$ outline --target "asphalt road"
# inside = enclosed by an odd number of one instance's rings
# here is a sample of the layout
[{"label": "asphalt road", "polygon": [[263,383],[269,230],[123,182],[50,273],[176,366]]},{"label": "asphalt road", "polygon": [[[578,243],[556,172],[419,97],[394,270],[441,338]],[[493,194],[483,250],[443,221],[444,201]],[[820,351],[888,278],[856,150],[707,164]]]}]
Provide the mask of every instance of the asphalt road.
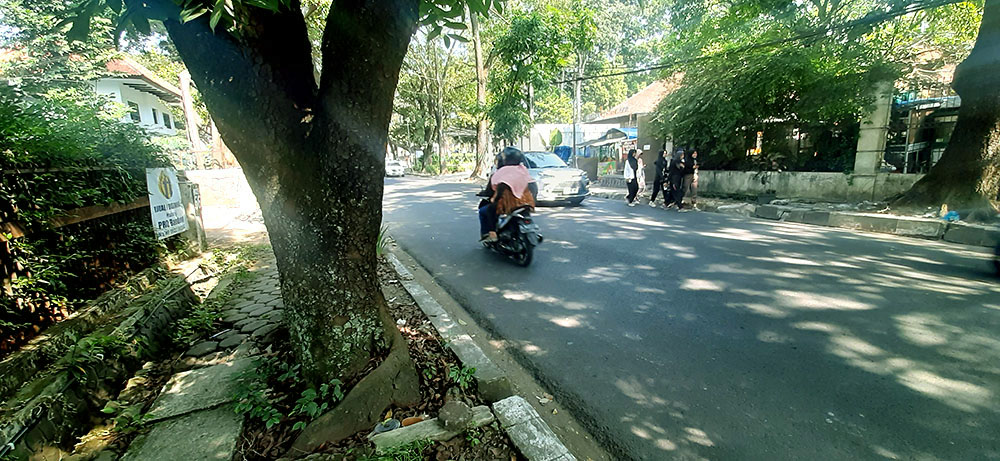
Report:
[{"label": "asphalt road", "polygon": [[545,237],[530,268],[519,268],[477,244],[476,185],[408,179],[387,180],[383,217],[397,243],[417,259],[483,325],[512,344],[522,362],[619,457],[635,459],[802,460],[853,459],[1000,460],[1000,282],[989,274],[988,249],[697,212],[683,213],[590,198],[582,207],[542,209],[536,216]]}]

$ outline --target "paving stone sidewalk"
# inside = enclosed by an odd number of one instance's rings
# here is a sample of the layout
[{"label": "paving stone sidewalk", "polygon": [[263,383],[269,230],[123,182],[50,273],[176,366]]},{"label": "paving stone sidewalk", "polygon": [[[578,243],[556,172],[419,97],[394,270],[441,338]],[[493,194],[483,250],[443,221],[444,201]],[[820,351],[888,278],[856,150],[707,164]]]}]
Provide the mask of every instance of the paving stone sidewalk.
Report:
[{"label": "paving stone sidewalk", "polygon": [[153,424],[152,431],[134,440],[122,460],[171,459],[189,461],[214,460],[229,460],[233,458],[243,426],[244,417],[235,413],[231,403],[236,376],[253,366],[253,356],[267,349],[281,328],[283,307],[278,282],[278,275],[273,256],[269,255],[251,270],[251,278],[240,283],[235,287],[222,316],[222,326],[206,340],[194,345],[185,353],[184,362],[189,369],[174,375],[164,387],[148,414]]}]

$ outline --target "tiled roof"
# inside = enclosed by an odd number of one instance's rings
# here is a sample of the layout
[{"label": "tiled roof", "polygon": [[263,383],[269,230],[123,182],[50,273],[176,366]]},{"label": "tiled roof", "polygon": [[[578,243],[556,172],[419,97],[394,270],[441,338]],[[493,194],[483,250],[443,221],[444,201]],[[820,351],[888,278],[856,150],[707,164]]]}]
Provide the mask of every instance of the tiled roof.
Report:
[{"label": "tiled roof", "polygon": [[175,101],[180,99],[181,95],[180,90],[175,86],[158,77],[149,70],[129,57],[123,57],[107,61],[106,66],[107,70],[114,73],[124,74],[142,79],[149,84],[147,88],[141,88],[142,90],[151,92],[163,99],[169,101]]},{"label": "tiled roof", "polygon": [[587,123],[597,122],[604,120],[628,115],[645,114],[653,112],[658,104],[665,96],[678,88],[680,84],[681,78],[678,74],[673,77],[653,82],[645,88],[630,97],[623,102],[602,113],[597,119]]}]

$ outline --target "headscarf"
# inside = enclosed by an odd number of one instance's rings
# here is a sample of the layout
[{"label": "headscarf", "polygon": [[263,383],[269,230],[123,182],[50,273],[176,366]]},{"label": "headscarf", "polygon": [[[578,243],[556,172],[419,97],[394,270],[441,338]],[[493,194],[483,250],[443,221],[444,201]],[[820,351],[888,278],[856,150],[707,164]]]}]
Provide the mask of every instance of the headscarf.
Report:
[{"label": "headscarf", "polygon": [[502,183],[507,184],[511,191],[517,198],[521,198],[532,179],[527,169],[524,165],[511,165],[507,166],[503,166],[494,173],[490,181],[495,191],[497,186]]},{"label": "headscarf", "polygon": [[627,161],[629,165],[634,171],[638,172],[638,161],[636,157],[636,149],[629,149]]}]

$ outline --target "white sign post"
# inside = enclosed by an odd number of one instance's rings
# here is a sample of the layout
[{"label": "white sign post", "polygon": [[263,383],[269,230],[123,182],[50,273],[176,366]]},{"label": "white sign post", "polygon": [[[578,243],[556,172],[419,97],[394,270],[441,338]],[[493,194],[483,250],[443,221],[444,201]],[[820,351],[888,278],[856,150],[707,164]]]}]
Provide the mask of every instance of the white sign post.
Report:
[{"label": "white sign post", "polygon": [[189,229],[185,211],[180,192],[176,172],[170,168],[147,168],[146,173],[152,223],[157,239],[163,239],[183,232]]}]

